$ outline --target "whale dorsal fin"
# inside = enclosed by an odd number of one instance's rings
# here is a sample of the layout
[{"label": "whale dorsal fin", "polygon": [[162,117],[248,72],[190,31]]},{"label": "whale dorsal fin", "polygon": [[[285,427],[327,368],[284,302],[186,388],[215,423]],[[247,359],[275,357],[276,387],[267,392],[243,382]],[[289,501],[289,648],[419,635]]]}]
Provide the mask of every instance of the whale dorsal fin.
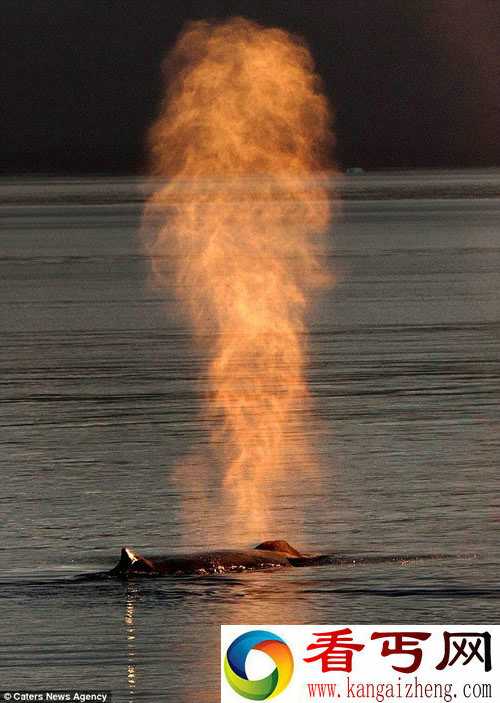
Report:
[{"label": "whale dorsal fin", "polygon": [[114,568],[121,573],[137,572],[146,573],[156,571],[155,565],[151,562],[127,547],[122,547],[119,564]]},{"label": "whale dorsal fin", "polygon": [[294,548],[287,542],[284,540],[268,540],[270,541],[265,541],[256,546],[255,549],[259,550],[274,551],[279,552],[291,557],[302,557],[302,554]]}]

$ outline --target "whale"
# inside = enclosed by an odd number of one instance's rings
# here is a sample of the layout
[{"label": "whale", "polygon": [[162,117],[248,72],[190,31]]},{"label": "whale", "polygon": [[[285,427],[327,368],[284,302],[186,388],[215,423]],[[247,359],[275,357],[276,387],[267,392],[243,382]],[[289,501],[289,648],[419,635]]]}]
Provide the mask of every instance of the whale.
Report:
[{"label": "whale", "polygon": [[356,555],[330,554],[303,554],[284,540],[267,540],[250,549],[226,549],[178,555],[157,559],[148,558],[134,551],[129,547],[122,547],[118,564],[107,571],[87,573],[71,577],[72,581],[118,580],[125,581],[132,579],[146,577],[169,577],[198,576],[269,569],[273,570],[290,567],[301,567],[326,565],[399,564],[423,560],[443,558],[447,555],[431,554],[395,555]]},{"label": "whale", "polygon": [[234,550],[218,550],[168,557],[157,560],[144,557],[128,547],[122,548],[118,564],[109,571],[93,575],[95,577],[124,580],[141,577],[203,575],[251,570],[308,566],[328,562],[328,557],[321,555],[305,555],[283,540],[269,540],[261,543],[252,549]]}]

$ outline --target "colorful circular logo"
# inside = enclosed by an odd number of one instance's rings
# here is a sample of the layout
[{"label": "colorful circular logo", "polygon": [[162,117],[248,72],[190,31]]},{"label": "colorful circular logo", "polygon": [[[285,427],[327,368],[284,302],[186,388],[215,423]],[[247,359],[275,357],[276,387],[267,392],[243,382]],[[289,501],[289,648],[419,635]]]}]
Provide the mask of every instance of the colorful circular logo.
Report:
[{"label": "colorful circular logo", "polygon": [[[268,631],[260,630],[255,630],[244,634],[235,639],[229,647],[227,651],[224,663],[224,670],[226,678],[231,687],[242,697],[253,700],[266,700],[277,696],[287,687],[292,677],[294,665],[291,652],[287,644],[278,636]],[[251,650],[259,650],[268,655],[274,662],[276,667],[270,675],[258,680],[249,680],[246,673],[246,660],[248,655]]]}]

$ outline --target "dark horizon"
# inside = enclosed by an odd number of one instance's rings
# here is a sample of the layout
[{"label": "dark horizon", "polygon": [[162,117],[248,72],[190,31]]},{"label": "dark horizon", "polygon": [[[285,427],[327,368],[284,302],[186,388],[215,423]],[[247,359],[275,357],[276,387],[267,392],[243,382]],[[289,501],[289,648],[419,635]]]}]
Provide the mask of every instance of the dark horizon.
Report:
[{"label": "dark horizon", "polygon": [[496,69],[498,6],[490,0],[476,0],[473,7],[464,0],[450,0],[418,6],[411,0],[318,0],[313,7],[302,0],[276,0],[272,3],[212,0],[185,3],[126,0],[90,1],[84,4],[73,0],[5,1],[3,5],[2,118],[1,174],[83,175],[88,174],[133,175],[147,172],[146,131],[156,116],[162,93],[161,63],[186,21],[242,15],[268,26],[279,26],[304,37],[314,57],[335,114],[336,157],[343,167],[360,166],[366,169],[499,167],[498,106]]}]

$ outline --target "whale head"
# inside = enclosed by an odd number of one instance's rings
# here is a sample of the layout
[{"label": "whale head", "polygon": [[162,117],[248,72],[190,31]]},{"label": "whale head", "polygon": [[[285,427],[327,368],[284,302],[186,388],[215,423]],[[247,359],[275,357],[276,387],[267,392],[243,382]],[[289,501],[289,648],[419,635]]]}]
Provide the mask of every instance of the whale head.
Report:
[{"label": "whale head", "polygon": [[303,555],[284,540],[269,540],[261,543],[254,548],[258,550],[273,551],[278,552],[290,557],[302,557]]}]

